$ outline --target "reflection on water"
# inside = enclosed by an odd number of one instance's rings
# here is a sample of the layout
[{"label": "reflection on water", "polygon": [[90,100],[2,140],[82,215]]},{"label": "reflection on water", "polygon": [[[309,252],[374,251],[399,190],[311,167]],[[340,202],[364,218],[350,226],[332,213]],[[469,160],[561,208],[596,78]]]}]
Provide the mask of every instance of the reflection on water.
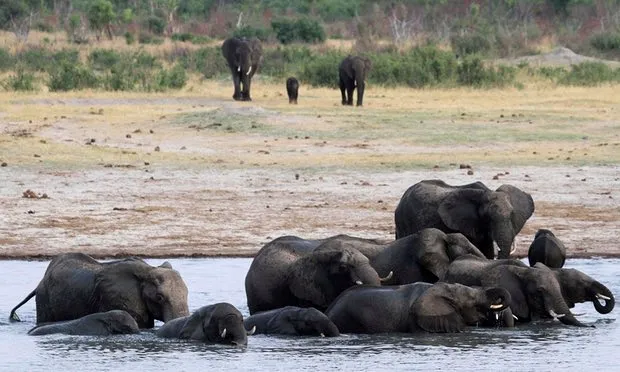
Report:
[{"label": "reflection on water", "polygon": [[[54,335],[36,337],[25,335],[35,322],[35,300],[23,306],[19,312],[24,323],[10,323],[6,321],[11,308],[36,286],[47,266],[48,262],[0,261],[0,270],[3,274],[0,297],[0,370],[14,371],[87,370],[110,371],[137,369],[192,371],[233,369],[248,370],[334,369],[349,370],[381,370],[387,367],[392,370],[418,369],[449,370],[495,370],[506,367],[516,370],[607,369],[617,364],[615,354],[620,346],[620,330],[615,321],[617,309],[606,315],[598,314],[590,303],[577,305],[574,311],[583,322],[593,324],[595,328],[570,327],[553,320],[535,322],[515,329],[471,328],[460,334],[414,334],[346,335],[334,338],[255,335],[249,338],[247,347],[233,347],[157,338],[150,330],[136,335],[118,335],[106,337]],[[188,286],[190,310],[216,302],[230,302],[247,315],[248,311],[245,303],[244,280],[251,259],[170,259],[173,266],[180,271]],[[615,274],[620,260],[593,260],[570,260],[567,265],[583,271],[605,284],[616,294],[620,293],[620,278]],[[149,260],[151,264],[160,264],[162,260]]]}]

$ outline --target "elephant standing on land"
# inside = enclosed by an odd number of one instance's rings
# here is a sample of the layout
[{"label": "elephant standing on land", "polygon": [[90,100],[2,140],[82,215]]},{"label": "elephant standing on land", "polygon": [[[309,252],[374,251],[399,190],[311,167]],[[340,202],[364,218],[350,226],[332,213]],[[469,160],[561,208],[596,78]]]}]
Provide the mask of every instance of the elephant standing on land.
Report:
[{"label": "elephant standing on land", "polygon": [[339,64],[339,85],[342,97],[342,105],[353,105],[353,92],[357,87],[357,99],[356,106],[362,106],[365,87],[365,80],[372,67],[371,61],[366,57],[349,55]]},{"label": "elephant standing on land", "polygon": [[258,69],[262,60],[262,47],[261,42],[256,38],[249,39],[233,37],[225,40],[222,45],[222,53],[227,62],[231,72],[234,86],[234,90],[233,99],[239,101],[251,101],[250,90],[251,80]]},{"label": "elephant standing on land", "polygon": [[289,77],[286,82],[286,87],[287,93],[289,100],[289,104],[297,104],[298,96],[299,85],[299,81],[294,77]]},{"label": "elephant standing on land", "polygon": [[438,229],[430,228],[421,230],[417,233],[396,240],[387,244],[378,244],[365,240],[342,239],[337,237],[328,238],[321,246],[335,248],[341,245],[356,249],[369,258],[371,265],[380,276],[387,278],[381,282],[385,285],[392,285],[407,284],[422,281],[432,283],[442,279],[452,261],[461,256],[468,255],[484,258],[483,254],[465,238],[464,234],[456,233],[447,234]]},{"label": "elephant standing on land", "polygon": [[254,326],[257,334],[273,334],[290,335],[311,336],[334,337],[341,335],[338,329],[326,315],[313,307],[305,308],[289,306],[283,308],[257,313],[245,319],[244,323],[246,329],[252,329]]},{"label": "elephant standing on land", "polygon": [[50,263],[39,285],[10,312],[10,319],[19,321],[16,310],[36,295],[37,323],[54,322],[76,319],[89,314],[118,309],[127,311],[136,321],[140,328],[152,328],[156,319],[166,322],[189,314],[187,302],[188,290],[179,273],[167,262],[158,267],[150,266],[142,260],[134,258],[101,263],[82,253],[69,253],[56,256]]},{"label": "elephant standing on land", "polygon": [[530,266],[534,266],[537,262],[541,262],[551,268],[562,268],[565,262],[566,256],[566,249],[564,245],[550,230],[544,229],[539,229],[535,235],[534,239],[529,248],[528,253],[528,258]]},{"label": "elephant standing on land", "polygon": [[250,314],[280,308],[289,305],[303,307],[314,307],[323,311],[341,292],[350,287],[359,284],[380,285],[380,278],[370,264],[368,259],[357,250],[348,248],[336,249],[326,249],[316,248],[313,242],[299,246],[292,246],[289,242],[303,239],[288,236],[276,239],[262,247],[253,260],[245,279],[245,286]]},{"label": "elephant standing on land", "polygon": [[185,340],[201,341],[207,343],[213,343],[237,345],[242,346],[247,344],[247,337],[248,333],[244,327],[242,315],[237,308],[228,303],[218,303],[211,305],[202,307],[194,312],[189,316],[175,319],[166,323],[155,332],[157,336],[165,338],[175,338]]},{"label": "elephant standing on land", "polygon": [[534,203],[530,195],[511,185],[502,185],[494,192],[480,182],[459,186],[451,186],[440,180],[424,180],[408,188],[402,197],[395,211],[396,237],[398,239],[414,233],[424,228],[431,227],[437,228],[447,233],[460,232],[488,258],[492,260],[495,256],[494,242],[499,248],[498,258],[509,258],[514,239],[534,210]]},{"label": "elephant standing on land", "polygon": [[486,319],[488,312],[504,310],[510,302],[510,294],[506,290],[499,288],[473,288],[458,284],[439,283],[417,283],[398,286],[375,287],[363,286],[352,288],[342,293],[326,311],[326,315],[332,320],[342,333],[363,333],[410,332],[423,331],[444,333],[461,331],[468,325],[475,325]]},{"label": "elephant standing on land", "polygon": [[109,310],[111,311],[90,314],[77,319],[67,321],[42,324],[31,329],[28,333],[30,335],[40,335],[57,334],[78,335],[105,336],[116,334],[130,334],[139,333],[139,328],[134,318],[128,312],[121,310]]}]

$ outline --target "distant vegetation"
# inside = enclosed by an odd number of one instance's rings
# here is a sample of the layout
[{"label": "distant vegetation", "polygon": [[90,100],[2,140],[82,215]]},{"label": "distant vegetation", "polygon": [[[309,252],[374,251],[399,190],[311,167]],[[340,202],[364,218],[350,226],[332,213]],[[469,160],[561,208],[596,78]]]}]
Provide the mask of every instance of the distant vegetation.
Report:
[{"label": "distant vegetation", "polygon": [[[261,74],[277,79],[296,74],[305,84],[336,87],[337,79],[337,64],[348,53],[363,53],[374,61],[368,83],[386,86],[433,87],[471,86],[476,87],[520,86],[519,75],[534,76],[561,84],[590,85],[619,81],[619,71],[601,63],[588,63],[565,69],[498,66],[484,62],[496,58],[538,53],[542,44],[549,48],[549,40],[584,54],[613,59],[620,59],[620,0],[374,0],[147,0],[13,0],[0,2],[0,28],[11,32],[19,42],[26,43],[32,29],[50,33],[41,45],[0,49],[1,87],[10,90],[36,90],[45,85],[51,90],[93,89],[155,91],[183,88],[192,73],[209,78],[225,76],[228,72],[218,46],[222,39],[229,36],[256,37],[264,42],[265,56]],[[96,45],[107,39],[117,39],[136,48],[119,50],[105,49]],[[340,48],[323,45],[328,38],[352,40],[352,47]],[[140,45],[162,45],[169,39],[175,47],[150,48],[150,55]],[[68,43],[60,49],[55,41],[59,32],[64,32]]]}]

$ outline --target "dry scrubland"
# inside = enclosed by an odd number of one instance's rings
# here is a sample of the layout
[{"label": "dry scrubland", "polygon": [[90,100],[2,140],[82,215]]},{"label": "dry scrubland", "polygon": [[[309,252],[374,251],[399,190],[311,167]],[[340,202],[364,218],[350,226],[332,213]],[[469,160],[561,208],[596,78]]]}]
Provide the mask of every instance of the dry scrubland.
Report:
[{"label": "dry scrubland", "polygon": [[422,179],[439,178],[455,184],[479,180],[494,188],[508,182],[533,194],[537,210],[517,238],[519,256],[524,256],[537,228],[551,228],[565,242],[572,256],[620,256],[620,166],[620,87],[560,88],[531,84],[520,90],[427,90],[367,88],[364,108],[341,107],[339,90],[301,88],[299,106],[288,105],[283,85],[274,85],[258,77],[253,84],[253,103],[232,102],[232,84],[228,81],[191,81],[183,91],[164,94],[124,94],[89,92],[20,94],[0,92],[0,161],[7,164],[0,168],[0,255],[7,257],[43,257],[66,251],[82,251],[101,257],[129,255],[157,256],[252,255],[269,239],[288,233],[313,239],[339,233],[389,240],[393,237],[393,210],[406,187]]}]

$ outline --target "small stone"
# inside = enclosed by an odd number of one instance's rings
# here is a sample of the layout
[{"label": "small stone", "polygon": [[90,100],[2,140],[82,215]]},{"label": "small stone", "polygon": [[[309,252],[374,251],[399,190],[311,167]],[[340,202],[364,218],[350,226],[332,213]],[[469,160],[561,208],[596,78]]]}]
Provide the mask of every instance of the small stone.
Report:
[{"label": "small stone", "polygon": [[467,171],[467,175],[473,175],[474,173],[474,171],[470,169]]},{"label": "small stone", "polygon": [[300,178],[299,174],[295,174],[295,179],[298,180],[299,180],[299,176]]},{"label": "small stone", "polygon": [[153,134],[154,132],[151,128],[149,131],[150,134]]},{"label": "small stone", "polygon": [[131,134],[126,134],[126,138],[132,138]]},{"label": "small stone", "polygon": [[494,180],[498,180],[499,179],[498,175],[496,175],[491,178]]},{"label": "small stone", "polygon": [[9,165],[5,162],[2,162],[0,165],[2,167],[6,167]]},{"label": "small stone", "polygon": [[150,162],[144,162],[145,167],[146,166],[150,165]]},{"label": "small stone", "polygon": [[36,158],[40,158],[41,156],[38,154],[34,154],[35,159]]},{"label": "small stone", "polygon": [[160,151],[160,147],[158,146],[157,145],[154,149],[154,151],[159,152]]}]

